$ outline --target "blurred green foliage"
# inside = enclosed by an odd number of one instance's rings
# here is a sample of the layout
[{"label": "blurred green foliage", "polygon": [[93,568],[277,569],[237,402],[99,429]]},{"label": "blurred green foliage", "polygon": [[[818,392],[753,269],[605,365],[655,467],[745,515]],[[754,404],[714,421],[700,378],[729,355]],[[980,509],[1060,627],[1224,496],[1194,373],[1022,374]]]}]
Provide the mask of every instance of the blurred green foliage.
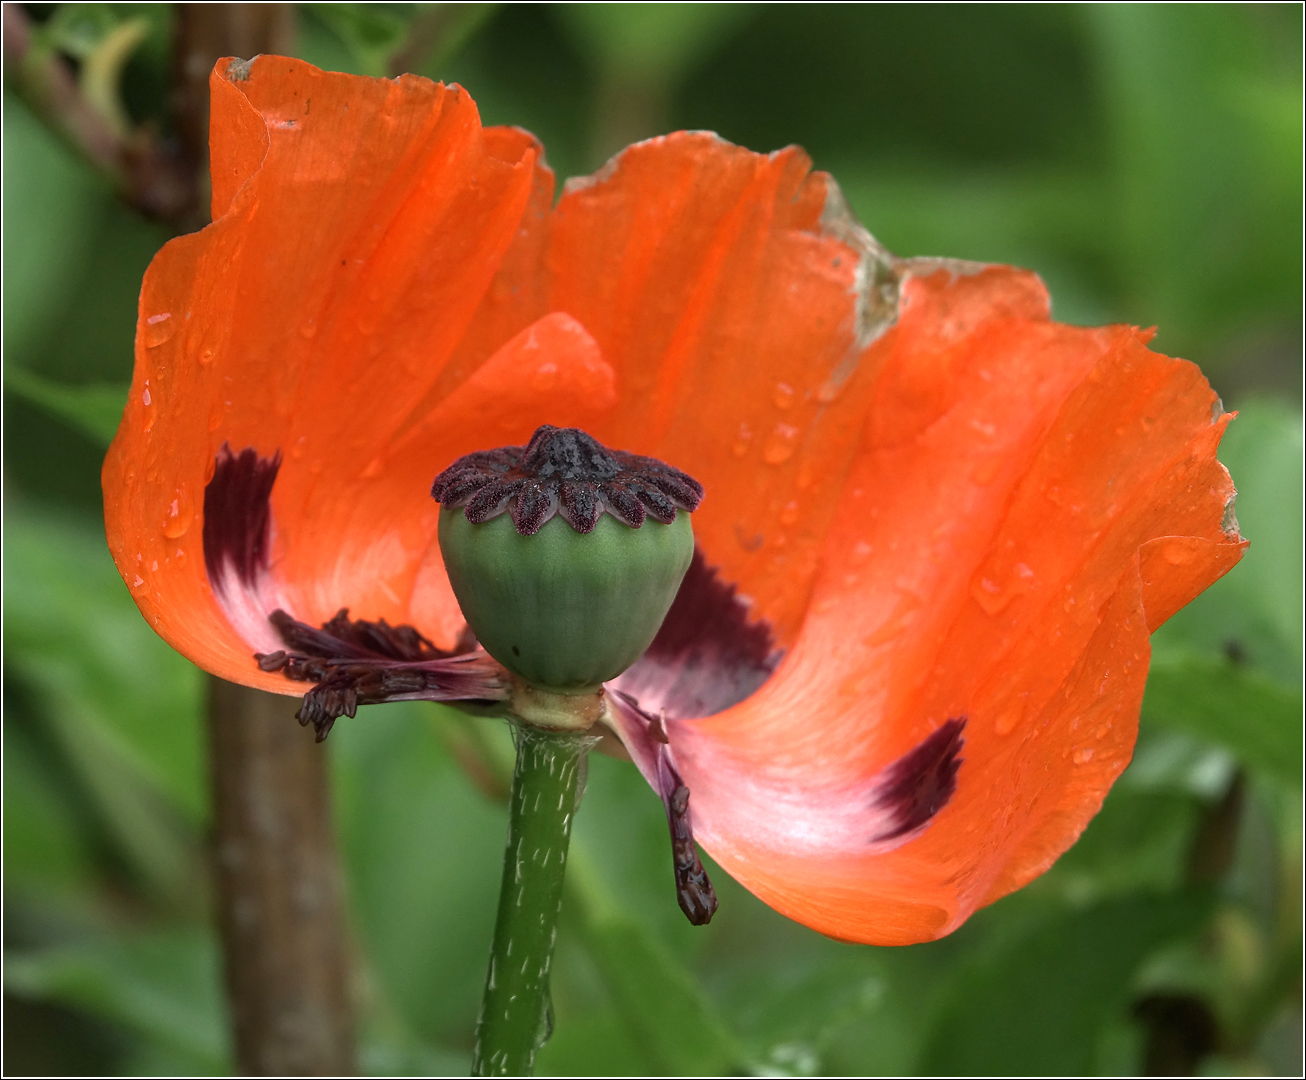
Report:
[{"label": "blurred green foliage", "polygon": [[[1031,887],[981,912],[948,940],[900,950],[843,946],[783,920],[717,871],[722,913],[703,931],[687,926],[672,900],[661,806],[629,766],[596,758],[577,826],[554,984],[557,1031],[540,1056],[541,1073],[949,1074],[1300,1073],[1302,831],[1301,9],[1297,5],[902,6],[306,4],[298,10],[298,53],[324,67],[381,75],[400,64],[468,86],[489,123],[515,123],[539,133],[560,176],[590,171],[622,143],[676,127],[710,128],[760,151],[797,141],[838,178],[863,220],[893,251],[1024,263],[1047,277],[1062,319],[1160,323],[1159,347],[1195,358],[1240,415],[1220,451],[1240,490],[1236,512],[1253,545],[1241,565],[1158,632],[1136,758],[1078,844]],[[126,392],[140,276],[169,229],[138,217],[6,87],[4,94],[4,752],[6,1067],[13,1072],[215,1073],[231,1067],[204,876],[206,805],[198,672],[155,637],[140,618],[103,545],[97,469]],[[362,973],[363,1063],[373,1074],[465,1073],[492,920],[506,814],[459,766],[470,749],[501,766],[510,752],[502,733],[429,706],[369,708],[331,738],[337,816]],[[77,60],[134,19],[146,29],[124,67],[120,103],[133,121],[167,124],[168,8],[158,5],[28,5],[46,44]]]}]

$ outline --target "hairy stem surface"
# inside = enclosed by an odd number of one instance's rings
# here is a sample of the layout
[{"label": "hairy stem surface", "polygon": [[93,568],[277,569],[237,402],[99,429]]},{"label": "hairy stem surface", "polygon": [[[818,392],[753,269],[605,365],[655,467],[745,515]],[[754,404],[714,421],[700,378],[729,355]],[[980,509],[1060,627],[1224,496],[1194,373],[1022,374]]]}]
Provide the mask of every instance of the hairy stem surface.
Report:
[{"label": "hairy stem surface", "polygon": [[474,1076],[531,1075],[537,1050],[548,1039],[552,1026],[548,987],[572,821],[583,788],[586,754],[596,740],[588,735],[546,731],[522,724],[516,727],[517,760],[512,783],[509,828],[496,924],[473,1061]]}]

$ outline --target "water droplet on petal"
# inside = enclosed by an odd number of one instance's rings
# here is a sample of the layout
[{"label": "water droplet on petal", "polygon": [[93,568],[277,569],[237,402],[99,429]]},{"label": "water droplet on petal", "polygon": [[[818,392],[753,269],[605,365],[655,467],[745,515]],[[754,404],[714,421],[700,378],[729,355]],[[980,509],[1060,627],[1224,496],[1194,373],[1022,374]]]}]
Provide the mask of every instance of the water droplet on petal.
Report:
[{"label": "water droplet on petal", "polygon": [[791,407],[795,398],[795,391],[789,384],[782,382],[776,385],[772,395],[772,399],[775,406],[779,409],[784,410]]},{"label": "water droplet on petal", "polygon": [[139,588],[145,584],[144,580],[138,573],[134,578],[133,583],[133,587]]},{"label": "water droplet on petal", "polygon": [[1025,563],[1015,563],[1007,572],[991,566],[976,575],[971,588],[972,595],[988,615],[996,616],[1012,602],[1032,590],[1035,574]]},{"label": "water droplet on petal", "polygon": [[1179,566],[1187,565],[1193,562],[1196,556],[1194,548],[1182,542],[1165,542],[1163,554],[1166,561],[1172,565]]},{"label": "water droplet on petal", "polygon": [[737,522],[734,527],[735,536],[737,541],[744,550],[750,552],[756,551],[762,547],[765,539],[763,534],[750,528],[742,522]]},{"label": "water droplet on petal", "polygon": [[752,436],[752,432],[747,424],[741,423],[738,433],[732,447],[732,453],[737,457],[744,457],[748,451]]},{"label": "water droplet on petal", "polygon": [[1074,751],[1072,758],[1075,764],[1085,764],[1093,759],[1095,751],[1091,748],[1082,748]]},{"label": "water droplet on petal", "polygon": [[211,363],[216,355],[216,348],[210,344],[205,344],[200,350],[198,354],[198,360],[201,365],[207,365]]},{"label": "water droplet on petal", "polygon": [[1025,709],[1025,702],[1022,698],[1009,705],[999,713],[994,723],[995,732],[1000,736],[1008,735],[1017,727],[1024,715]]},{"label": "water droplet on petal", "polygon": [[778,465],[788,460],[794,454],[800,432],[798,428],[792,425],[781,423],[776,425],[774,430],[768,438],[763,451],[763,461],[771,465]]},{"label": "water droplet on petal", "polygon": [[175,333],[180,324],[180,320],[174,319],[170,313],[164,312],[147,317],[141,325],[140,330],[142,341],[146,348],[154,348],[169,340]]},{"label": "water droplet on petal", "polygon": [[191,525],[193,517],[193,504],[187,487],[181,486],[177,490],[166,511],[163,527],[164,535],[171,539],[176,539],[184,535]]},{"label": "water droplet on petal", "polygon": [[153,403],[148,380],[146,380],[141,398],[144,409],[142,424],[142,431],[148,433],[154,425],[157,410]]},{"label": "water droplet on petal", "polygon": [[315,318],[309,317],[300,325],[299,329],[300,335],[306,339],[312,339],[317,332],[318,326]]},{"label": "water droplet on petal", "polygon": [[799,514],[799,504],[795,501],[790,501],[782,509],[779,517],[780,523],[787,526],[793,524],[798,520]]}]

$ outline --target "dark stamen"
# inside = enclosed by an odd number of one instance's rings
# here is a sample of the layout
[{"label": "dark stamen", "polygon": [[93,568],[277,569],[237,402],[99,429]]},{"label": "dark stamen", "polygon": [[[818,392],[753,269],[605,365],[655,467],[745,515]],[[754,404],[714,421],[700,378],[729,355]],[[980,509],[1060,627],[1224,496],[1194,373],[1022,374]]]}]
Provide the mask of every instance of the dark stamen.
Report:
[{"label": "dark stamen", "polygon": [[677,508],[693,512],[703,497],[702,485],[686,474],[653,458],[610,450],[581,430],[543,425],[535,433],[528,444],[472,453],[458,459],[435,478],[431,493],[444,507],[464,507],[467,520],[477,525],[509,511],[519,534],[532,535],[557,513],[581,534],[591,532],[604,511],[636,529],[650,516],[666,525],[675,520]]},{"label": "dark stamen", "polygon": [[671,761],[666,747],[660,745],[658,755],[658,778],[670,828],[674,871],[679,905],[692,925],[707,925],[717,910],[718,904],[713,887],[701,862],[693,836],[688,814],[690,793]]},{"label": "dark stamen", "polygon": [[296,715],[303,725],[313,724],[319,741],[324,740],[340,715],[355,716],[358,706],[398,700],[466,701],[487,704],[507,699],[510,688],[499,667],[465,634],[453,651],[440,650],[411,626],[348,619],[348,609],[342,609],[319,629],[299,621],[278,608],[269,618],[289,648],[255,656],[261,670],[281,673],[291,680],[315,682]]},{"label": "dark stamen", "polygon": [[963,733],[967,720],[962,717],[948,720],[913,749],[885,769],[872,806],[877,811],[888,811],[892,822],[887,828],[871,838],[872,843],[894,839],[920,828],[945,806],[955,791],[957,774],[963,760],[959,755],[964,745]]}]

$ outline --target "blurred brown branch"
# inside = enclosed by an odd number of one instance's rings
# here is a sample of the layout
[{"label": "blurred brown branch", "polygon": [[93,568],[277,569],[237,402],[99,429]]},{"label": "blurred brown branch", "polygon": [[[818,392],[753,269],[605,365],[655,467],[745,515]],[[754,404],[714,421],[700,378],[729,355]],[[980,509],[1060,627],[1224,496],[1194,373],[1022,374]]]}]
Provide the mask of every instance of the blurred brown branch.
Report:
[{"label": "blurred brown branch", "polygon": [[297,701],[213,679],[209,681],[208,709],[214,812],[214,850],[219,920],[237,1060],[246,1075],[350,1075],[355,1073],[348,951],[340,872],[335,846],[324,748],[293,719]]},{"label": "blurred brown branch", "polygon": [[[349,941],[331,813],[326,753],[294,719],[296,701],[210,678],[207,713],[214,806],[214,845],[218,919],[222,938],[225,974],[238,1066],[247,1075],[351,1075],[357,1072],[350,990]],[[182,156],[195,178],[193,212],[197,225],[208,219],[209,73],[219,58],[292,51],[295,13],[291,4],[179,4],[174,23],[173,104]]]},{"label": "blurred brown branch", "polygon": [[218,59],[228,55],[248,59],[261,53],[288,54],[293,50],[295,31],[294,6],[287,3],[235,3],[227,4],[176,4],[172,76],[173,94],[172,107],[177,129],[181,156],[194,179],[194,212],[199,219],[195,225],[208,221],[208,197],[209,75]]},{"label": "blurred brown branch", "polygon": [[116,116],[93,99],[84,80],[80,84],[66,58],[36,42],[32,22],[19,3],[3,3],[3,43],[6,78],[38,114],[100,172],[109,177],[124,200],[151,217],[174,221],[189,215],[195,205],[194,171],[156,135],[145,127],[120,127]]}]

